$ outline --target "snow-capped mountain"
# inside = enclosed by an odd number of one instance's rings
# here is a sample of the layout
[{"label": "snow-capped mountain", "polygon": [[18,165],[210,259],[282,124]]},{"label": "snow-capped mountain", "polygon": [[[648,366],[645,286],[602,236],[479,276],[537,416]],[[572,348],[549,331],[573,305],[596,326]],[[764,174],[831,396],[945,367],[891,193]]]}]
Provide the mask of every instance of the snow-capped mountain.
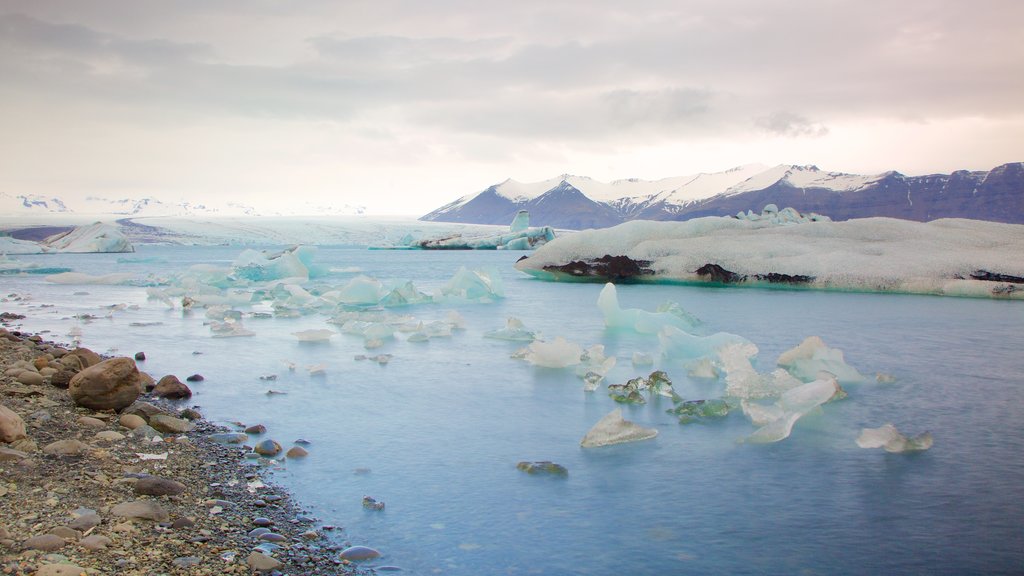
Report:
[{"label": "snow-capped mountain", "polygon": [[56,214],[85,216],[152,217],[235,216],[283,216],[309,214],[324,215],[356,215],[365,213],[365,206],[353,205],[330,206],[311,202],[296,202],[288,213],[261,211],[250,205],[234,202],[168,202],[150,197],[138,199],[111,199],[92,196],[77,200],[31,195],[17,195],[0,192],[0,213],[7,215],[39,215]]},{"label": "snow-capped mountain", "polygon": [[423,216],[422,220],[487,224],[503,224],[511,221],[518,209],[529,209],[534,224],[573,229],[606,227],[633,219],[680,220],[712,215],[721,216],[749,210],[759,211],[769,203],[826,215],[835,220],[875,216],[884,216],[921,221],[950,217],[1024,223],[1024,163],[1010,163],[986,171],[958,171],[948,175],[906,176],[894,171],[870,176],[824,171],[814,166],[779,165],[774,167],[752,164],[725,171],[649,181],[634,179],[602,183],[586,177],[566,175],[536,183],[521,183],[510,179],[475,194],[464,196]]}]

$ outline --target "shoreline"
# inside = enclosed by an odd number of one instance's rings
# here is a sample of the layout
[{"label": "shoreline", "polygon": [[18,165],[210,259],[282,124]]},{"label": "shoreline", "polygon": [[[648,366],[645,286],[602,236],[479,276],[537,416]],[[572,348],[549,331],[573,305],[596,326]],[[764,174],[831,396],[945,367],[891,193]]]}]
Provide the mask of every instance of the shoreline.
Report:
[{"label": "shoreline", "polygon": [[[209,574],[352,575],[366,572],[339,555],[344,550],[342,528],[319,524],[288,491],[271,481],[267,459],[254,457],[240,444],[220,444],[210,436],[219,433],[240,433],[207,421],[183,400],[165,400],[144,391],[133,405],[121,411],[149,418],[154,409],[184,423],[188,431],[157,434],[148,426],[130,429],[114,410],[93,410],[75,405],[60,377],[25,376],[18,373],[25,362],[45,367],[73,351],[66,347],[17,330],[15,314],[0,317],[0,384],[0,418],[0,573],[22,576],[103,575]],[[13,420],[20,420],[27,437],[4,443],[4,424]]]}]

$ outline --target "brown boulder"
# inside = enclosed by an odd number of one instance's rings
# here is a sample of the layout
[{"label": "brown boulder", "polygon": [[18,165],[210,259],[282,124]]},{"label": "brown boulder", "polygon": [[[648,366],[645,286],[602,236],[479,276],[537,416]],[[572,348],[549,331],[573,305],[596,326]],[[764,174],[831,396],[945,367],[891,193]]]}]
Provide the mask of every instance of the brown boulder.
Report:
[{"label": "brown boulder", "polygon": [[132,404],[142,392],[139,373],[133,359],[120,357],[104,361],[81,371],[71,379],[68,390],[72,399],[77,405],[96,410],[120,410]]},{"label": "brown boulder", "polygon": [[86,348],[79,347],[68,353],[64,358],[71,356],[77,357],[80,361],[83,369],[99,364],[103,361],[102,357],[98,354]]},{"label": "brown boulder", "polygon": [[156,396],[171,399],[183,399],[191,397],[192,393],[188,386],[183,383],[174,375],[167,375],[160,379],[153,391]]},{"label": "brown boulder", "polygon": [[0,442],[5,443],[11,443],[26,437],[26,430],[24,422],[19,415],[5,406],[0,405]]}]

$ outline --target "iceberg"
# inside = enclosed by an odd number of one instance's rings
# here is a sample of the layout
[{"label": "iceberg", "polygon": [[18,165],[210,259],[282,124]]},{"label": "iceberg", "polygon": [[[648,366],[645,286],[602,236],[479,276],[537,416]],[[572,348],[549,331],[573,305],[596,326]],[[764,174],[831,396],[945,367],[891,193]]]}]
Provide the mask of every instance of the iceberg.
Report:
[{"label": "iceberg", "polygon": [[134,252],[134,248],[126,236],[114,225],[97,222],[87,226],[79,226],[69,231],[60,233],[46,238],[39,244],[47,251],[53,251],[67,253],[113,253]]},{"label": "iceberg", "polygon": [[924,223],[885,218],[865,218],[840,222],[804,220],[797,224],[770,218],[703,217],[681,222],[632,221],[610,228],[584,231],[556,238],[515,264],[516,269],[544,280],[640,282],[671,282],[720,285],[767,286],[1024,299],[1024,225],[953,219],[942,219]]},{"label": "iceberg", "polygon": [[621,409],[615,409],[600,420],[587,432],[581,442],[581,447],[590,448],[644,440],[654,438],[658,433],[657,429],[645,428],[627,420],[623,419]]},{"label": "iceberg", "polygon": [[622,309],[619,304],[615,284],[608,282],[598,296],[597,305],[604,317],[606,327],[612,329],[628,329],[644,334],[656,334],[665,326],[674,326],[683,330],[691,329],[700,324],[698,320],[684,311],[676,303],[667,303],[654,313],[639,309]]},{"label": "iceberg", "polygon": [[688,361],[706,357],[717,358],[720,351],[731,345],[741,345],[754,346],[748,340],[740,336],[723,332],[716,333],[708,336],[699,336],[691,334],[671,325],[665,325],[658,334],[662,356],[669,360],[677,360]]},{"label": "iceberg", "polygon": [[400,249],[448,250],[532,250],[549,242],[555,238],[554,230],[550,227],[529,227],[529,213],[521,209],[514,218],[507,233],[476,235],[467,235],[456,233],[425,239],[418,239],[409,234],[403,237],[397,245],[385,248]]},{"label": "iceberg", "polygon": [[74,272],[64,272],[44,277],[47,282],[58,284],[77,284],[100,285],[120,285],[129,283],[132,279],[132,275],[128,273],[114,273],[102,275],[92,275],[84,273]]},{"label": "iceberg", "polygon": [[843,351],[827,347],[820,337],[812,336],[805,339],[800,345],[781,354],[776,364],[783,368],[795,377],[805,382],[809,382],[818,378],[821,372],[827,372],[834,376],[842,384],[860,383],[866,378],[844,361]]},{"label": "iceberg", "polygon": [[7,236],[0,236],[0,254],[7,255],[13,255],[36,254],[44,252],[44,249],[38,243],[25,240],[20,240]]},{"label": "iceberg", "polygon": [[483,336],[489,338],[513,341],[524,341],[531,342],[538,338],[536,333],[526,328],[521,320],[515,317],[508,317],[505,328],[485,332]]},{"label": "iceberg", "polygon": [[317,248],[310,246],[296,246],[284,251],[271,253],[247,249],[240,253],[232,264],[236,277],[258,282],[288,278],[309,279],[311,270],[313,266],[312,261]]},{"label": "iceberg", "polygon": [[921,451],[931,448],[933,444],[933,438],[930,432],[925,432],[911,438],[907,437],[898,431],[894,425],[886,424],[878,428],[864,428],[856,441],[859,447],[868,449],[875,448],[882,448],[891,453],[899,453]]},{"label": "iceberg", "polygon": [[446,297],[483,302],[489,302],[496,298],[504,298],[504,290],[499,273],[495,270],[470,270],[463,266],[459,268],[452,278],[441,290],[441,294]]},{"label": "iceberg", "polygon": [[835,398],[844,398],[845,393],[834,378],[827,378],[804,384],[785,392],[774,406],[768,406],[742,401],[741,407],[755,425],[761,427],[745,439],[748,443],[775,443],[790,436],[794,423],[815,408]]},{"label": "iceberg", "polygon": [[577,344],[566,341],[563,337],[557,337],[553,342],[535,341],[528,346],[524,359],[536,366],[550,368],[564,368],[580,364],[583,349]]}]

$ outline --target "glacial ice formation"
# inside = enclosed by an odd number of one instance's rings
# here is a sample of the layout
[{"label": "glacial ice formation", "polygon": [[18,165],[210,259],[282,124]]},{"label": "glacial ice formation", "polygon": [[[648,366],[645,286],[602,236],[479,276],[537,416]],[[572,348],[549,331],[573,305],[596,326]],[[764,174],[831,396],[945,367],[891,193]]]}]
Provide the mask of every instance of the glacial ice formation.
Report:
[{"label": "glacial ice formation", "polygon": [[7,236],[0,236],[0,254],[9,255],[37,254],[45,251],[38,243],[25,240],[20,240]]},{"label": "glacial ice formation", "polygon": [[778,402],[773,405],[763,405],[745,400],[741,402],[742,409],[754,425],[761,427],[745,439],[748,443],[771,443],[781,441],[789,436],[796,421],[815,408],[835,398],[842,398],[845,394],[835,378],[826,378],[798,386],[783,393]]},{"label": "glacial ice formation", "polygon": [[443,297],[482,302],[487,302],[504,297],[504,289],[500,275],[497,270],[470,270],[463,266],[459,268],[450,281],[440,290]]},{"label": "glacial ice formation", "polygon": [[683,330],[690,330],[701,322],[686,312],[675,303],[667,303],[661,306],[657,312],[650,312],[640,309],[622,309],[618,301],[617,290],[614,284],[609,282],[604,287],[598,296],[597,305],[604,317],[606,327],[613,329],[628,329],[644,334],[654,334],[659,332],[663,326],[674,326]]},{"label": "glacial ice formation", "polygon": [[129,283],[132,279],[132,275],[127,273],[113,273],[102,275],[92,275],[84,273],[74,272],[64,272],[51,275],[45,277],[45,281],[56,284],[77,284],[100,285],[116,285]]},{"label": "glacial ice formation", "polygon": [[577,344],[569,342],[564,337],[558,337],[549,342],[541,341],[534,341],[528,346],[524,359],[535,366],[550,368],[564,368],[580,364],[583,351],[582,347]]},{"label": "glacial ice formation", "polygon": [[45,250],[66,253],[111,253],[134,252],[134,248],[126,236],[114,225],[97,222],[87,226],[79,226],[69,231],[50,236],[39,243]]},{"label": "glacial ice formation", "polygon": [[600,420],[587,432],[581,442],[581,447],[588,448],[638,441],[654,438],[658,433],[657,429],[645,428],[623,418],[621,409],[615,409]]},{"label": "glacial ice formation", "polygon": [[[867,218],[840,222],[814,221],[797,224],[775,223],[772,218],[752,220],[723,217],[708,217],[679,222],[631,221],[612,228],[585,231],[558,237],[514,265],[519,270],[544,280],[604,280],[613,272],[620,280],[787,286],[826,289],[913,293],[1024,299],[1024,226],[958,219],[944,219],[923,223],[886,218]],[[606,262],[617,260],[615,272],[608,271]]]},{"label": "glacial ice formation", "polygon": [[532,342],[538,338],[537,333],[526,328],[521,320],[515,317],[509,317],[504,328],[488,331],[483,334],[484,337],[502,340]]},{"label": "glacial ice formation", "polygon": [[529,213],[521,209],[514,218],[507,233],[466,235],[462,233],[454,233],[422,239],[409,234],[403,237],[396,245],[375,247],[379,249],[414,249],[437,250],[532,250],[549,242],[555,238],[554,230],[550,227],[529,227]]},{"label": "glacial ice formation", "polygon": [[812,336],[807,338],[798,346],[782,353],[777,361],[777,365],[787,370],[790,374],[804,382],[809,382],[818,378],[820,372],[824,371],[834,375],[840,384],[849,384],[862,382],[866,379],[854,368],[845,363],[843,351],[827,347],[820,337]]},{"label": "glacial ice formation", "polygon": [[886,424],[878,428],[864,428],[856,441],[859,447],[868,449],[875,448],[882,448],[891,453],[899,453],[921,451],[931,448],[933,444],[933,438],[930,432],[924,432],[916,436],[909,438],[898,431],[894,425]]},{"label": "glacial ice formation", "polygon": [[684,331],[674,326],[665,325],[658,334],[662,356],[671,361],[687,361],[707,357],[714,359],[718,358],[719,352],[729,345],[752,345],[749,341],[741,336],[723,332],[716,333],[706,336],[699,336]]},{"label": "glacial ice formation", "polygon": [[317,248],[310,246],[297,246],[283,251],[274,253],[260,252],[251,249],[247,249],[240,253],[233,263],[234,273],[240,278],[258,282],[290,278],[309,279],[313,268],[313,259]]}]

